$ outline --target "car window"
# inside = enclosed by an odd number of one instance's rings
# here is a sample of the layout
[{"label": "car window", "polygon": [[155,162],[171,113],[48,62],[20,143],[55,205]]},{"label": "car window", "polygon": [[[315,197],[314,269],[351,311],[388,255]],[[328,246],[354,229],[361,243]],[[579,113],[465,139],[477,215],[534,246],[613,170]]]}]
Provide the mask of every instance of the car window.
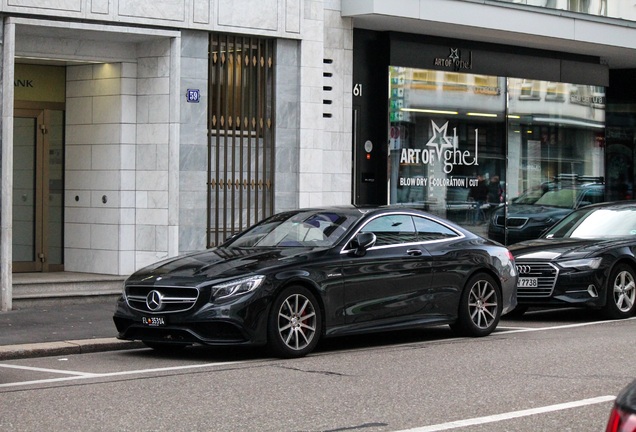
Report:
[{"label": "car window", "polygon": [[570,188],[551,191],[546,193],[538,199],[535,203],[536,206],[546,206],[564,208],[574,208],[577,201],[577,193],[576,189]]},{"label": "car window", "polygon": [[272,217],[252,227],[227,243],[226,247],[329,247],[337,243],[357,218],[351,215],[329,212],[320,212],[302,211],[283,213]]},{"label": "car window", "polygon": [[627,236],[636,236],[636,211],[633,209],[615,210],[609,209],[595,209],[589,210],[583,209],[583,210],[572,213],[565,218],[545,235],[548,238],[573,238],[588,239],[615,238]]},{"label": "car window", "polygon": [[394,214],[377,217],[371,221],[360,230],[361,233],[370,232],[376,234],[376,246],[384,246],[393,244],[410,243],[416,241],[416,232],[411,215],[404,215]]},{"label": "car window", "polygon": [[603,202],[604,198],[603,190],[598,188],[589,189],[584,191],[581,196],[580,205],[585,205]]},{"label": "car window", "polygon": [[513,200],[515,204],[533,204],[546,193],[549,189],[547,185],[543,185],[545,186],[540,186],[532,188]]},{"label": "car window", "polygon": [[413,217],[416,229],[417,237],[419,241],[424,241],[444,239],[459,236],[456,232],[445,226],[437,222],[427,218],[421,217]]}]

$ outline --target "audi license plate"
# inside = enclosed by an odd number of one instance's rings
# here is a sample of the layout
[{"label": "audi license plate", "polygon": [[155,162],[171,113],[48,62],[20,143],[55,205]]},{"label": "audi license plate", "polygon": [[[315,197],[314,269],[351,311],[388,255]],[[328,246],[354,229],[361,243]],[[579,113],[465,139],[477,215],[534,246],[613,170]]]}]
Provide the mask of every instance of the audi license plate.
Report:
[{"label": "audi license plate", "polygon": [[529,278],[523,277],[518,279],[517,287],[524,288],[534,288],[538,287],[538,278]]},{"label": "audi license plate", "polygon": [[142,317],[142,323],[147,326],[154,327],[159,327],[164,326],[166,325],[166,321],[164,317]]}]

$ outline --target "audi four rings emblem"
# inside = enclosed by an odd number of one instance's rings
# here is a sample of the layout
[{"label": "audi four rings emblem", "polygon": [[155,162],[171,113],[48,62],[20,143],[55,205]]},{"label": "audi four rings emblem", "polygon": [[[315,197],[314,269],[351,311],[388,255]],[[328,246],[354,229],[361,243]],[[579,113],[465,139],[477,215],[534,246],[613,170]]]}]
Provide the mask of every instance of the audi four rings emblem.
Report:
[{"label": "audi four rings emblem", "polygon": [[531,273],[531,266],[529,265],[516,265],[516,268],[519,274],[527,274]]},{"label": "audi four rings emblem", "polygon": [[162,301],[163,297],[161,293],[156,290],[150,291],[146,298],[146,304],[149,310],[153,311],[157,311],[161,309],[162,307]]}]

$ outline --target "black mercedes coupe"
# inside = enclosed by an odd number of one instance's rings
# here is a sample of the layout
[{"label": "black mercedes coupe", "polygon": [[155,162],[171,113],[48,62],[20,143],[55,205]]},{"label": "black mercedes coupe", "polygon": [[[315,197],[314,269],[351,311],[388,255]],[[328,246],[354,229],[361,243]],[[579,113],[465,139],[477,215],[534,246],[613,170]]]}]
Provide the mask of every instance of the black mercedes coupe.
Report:
[{"label": "black mercedes coupe", "polygon": [[420,211],[406,208],[359,208],[351,206],[289,211],[274,215],[233,237],[218,247],[167,259],[138,271],[125,281],[123,294],[118,301],[114,319],[120,339],[143,341],[147,346],[160,350],[171,350],[193,344],[214,345],[266,345],[279,357],[300,357],[312,351],[321,337],[326,337],[411,328],[429,325],[448,324],[461,335],[486,336],[495,330],[501,315],[516,307],[516,270],[511,253],[499,244],[482,238],[448,221]]}]

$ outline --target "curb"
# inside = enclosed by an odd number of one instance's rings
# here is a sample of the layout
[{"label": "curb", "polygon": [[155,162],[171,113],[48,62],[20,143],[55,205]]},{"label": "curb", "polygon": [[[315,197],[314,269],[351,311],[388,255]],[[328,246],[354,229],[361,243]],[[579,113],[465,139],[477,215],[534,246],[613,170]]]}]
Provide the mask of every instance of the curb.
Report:
[{"label": "curb", "polygon": [[27,344],[0,346],[0,360],[8,360],[30,358],[65,355],[83,354],[108,351],[132,349],[144,347],[143,343],[135,341],[125,341],[114,338],[101,338],[97,339],[74,340]]}]

